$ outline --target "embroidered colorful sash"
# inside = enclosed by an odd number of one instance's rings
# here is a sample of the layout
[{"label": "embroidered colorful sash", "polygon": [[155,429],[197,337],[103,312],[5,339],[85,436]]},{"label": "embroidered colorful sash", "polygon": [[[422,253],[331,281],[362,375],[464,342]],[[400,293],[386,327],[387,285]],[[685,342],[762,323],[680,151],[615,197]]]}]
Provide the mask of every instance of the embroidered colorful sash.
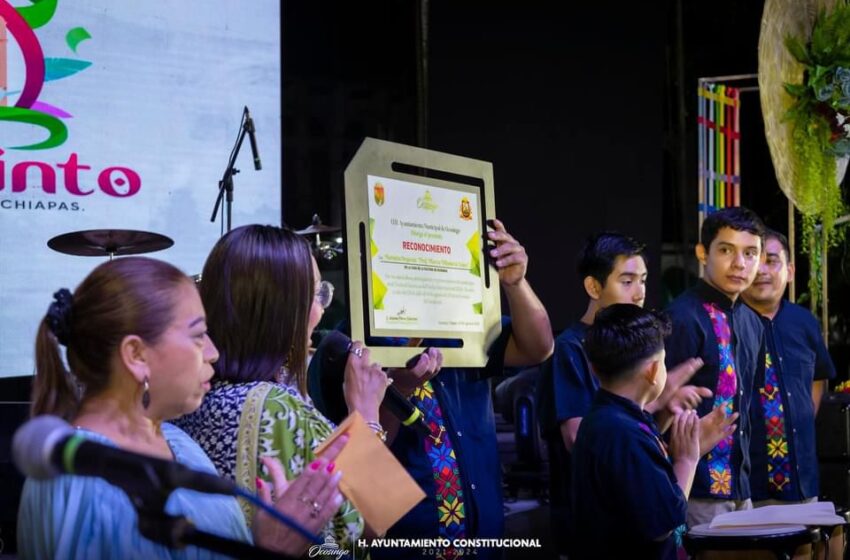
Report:
[{"label": "embroidered colorful sash", "polygon": [[[432,383],[428,381],[414,391],[411,400],[423,411],[425,420],[431,429],[432,436],[424,438],[424,448],[431,462],[434,477],[439,519],[439,536],[450,541],[466,537],[464,500],[459,469],[452,443],[444,424],[441,408],[434,395]],[[449,547],[436,556],[440,558],[452,559],[458,555],[456,549]]]},{"label": "embroidered colorful sash", "polygon": [[[734,399],[737,389],[737,375],[731,347],[731,332],[726,315],[714,304],[705,303],[703,306],[711,320],[718,345],[719,359],[719,369],[717,385],[715,392],[714,408],[724,407],[726,415],[731,415],[734,411]],[[711,483],[709,491],[713,496],[723,498],[732,498],[732,453],[734,445],[734,434],[730,434],[716,445],[706,456]]]},{"label": "embroidered colorful sash", "polygon": [[775,368],[771,356],[767,352],[765,367],[765,382],[764,387],[759,389],[761,403],[764,413],[768,462],[768,492],[776,498],[782,498],[791,493],[792,487],[790,458],[785,423],[784,408]]}]

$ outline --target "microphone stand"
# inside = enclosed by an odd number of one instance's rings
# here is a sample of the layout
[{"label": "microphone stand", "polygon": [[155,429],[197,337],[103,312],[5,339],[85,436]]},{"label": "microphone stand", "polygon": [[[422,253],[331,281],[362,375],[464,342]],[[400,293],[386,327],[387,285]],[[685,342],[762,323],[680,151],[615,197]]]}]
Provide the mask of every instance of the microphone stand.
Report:
[{"label": "microphone stand", "polygon": [[183,516],[174,516],[167,514],[163,511],[158,512],[148,511],[143,513],[142,509],[137,509],[139,516],[139,528],[142,535],[151,540],[162,544],[170,548],[180,549],[188,545],[196,546],[214,552],[230,556],[234,558],[254,558],[266,560],[276,560],[287,559],[291,557],[243,542],[223,537],[199,530],[188,520]]},{"label": "microphone stand", "polygon": [[233,196],[233,176],[241,171],[235,168],[235,163],[247,132],[246,119],[247,107],[243,110],[242,121],[240,127],[240,132],[236,143],[233,149],[226,169],[221,180],[218,182],[219,190],[210,221],[215,222],[219,207],[224,197],[225,203],[226,227],[227,232],[231,231],[232,208]]},{"label": "microphone stand", "polygon": [[[147,538],[170,548],[179,549],[191,545],[236,558],[256,558],[266,560],[279,560],[292,558],[281,553],[277,553],[251,544],[223,537],[199,530],[184,516],[173,516],[165,512],[165,504],[172,489],[157,484],[155,492],[145,493],[125,487],[121,488],[127,493],[137,512],[140,533]],[[152,481],[158,480],[156,476],[151,476]]]}]

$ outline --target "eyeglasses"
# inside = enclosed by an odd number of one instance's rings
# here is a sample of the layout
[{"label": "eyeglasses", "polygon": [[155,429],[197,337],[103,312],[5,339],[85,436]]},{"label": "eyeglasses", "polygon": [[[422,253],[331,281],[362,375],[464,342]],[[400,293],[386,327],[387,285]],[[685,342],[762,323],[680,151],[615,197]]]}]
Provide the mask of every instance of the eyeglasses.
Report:
[{"label": "eyeglasses", "polygon": [[324,309],[328,308],[332,301],[333,300],[334,288],[333,284],[328,281],[321,281],[315,293],[315,299]]}]

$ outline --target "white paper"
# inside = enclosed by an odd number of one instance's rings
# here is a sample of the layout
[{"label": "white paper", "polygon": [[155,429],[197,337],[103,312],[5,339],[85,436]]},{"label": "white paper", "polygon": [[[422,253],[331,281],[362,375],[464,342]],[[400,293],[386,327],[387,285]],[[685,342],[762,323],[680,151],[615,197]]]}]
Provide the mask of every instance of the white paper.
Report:
[{"label": "white paper", "polygon": [[835,508],[833,502],[814,502],[816,503],[766,506],[749,510],[738,511],[721,514],[715,517],[710,524],[710,528],[725,527],[765,526],[782,525],[832,526],[844,524],[846,520],[835,514]]}]

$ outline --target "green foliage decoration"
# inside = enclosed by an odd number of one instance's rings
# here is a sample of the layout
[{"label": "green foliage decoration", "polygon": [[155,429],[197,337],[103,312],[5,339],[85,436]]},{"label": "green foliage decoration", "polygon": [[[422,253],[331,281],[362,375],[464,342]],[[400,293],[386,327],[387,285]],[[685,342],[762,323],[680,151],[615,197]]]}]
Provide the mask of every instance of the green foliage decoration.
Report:
[{"label": "green foliage decoration", "polygon": [[[850,157],[850,4],[845,0],[838,3],[831,12],[820,11],[815,21],[810,38],[807,42],[799,37],[787,36],[784,43],[791,55],[804,66],[803,81],[798,84],[785,83],[785,91],[795,99],[784,118],[790,123],[796,181],[793,187],[797,207],[803,217],[802,251],[807,252],[814,246],[816,254],[810,254],[810,264],[815,268],[825,256],[818,254],[824,245],[822,236],[826,236],[826,247],[836,245],[843,237],[843,230],[835,227],[835,220],[844,213],[845,207],[837,174],[836,158]],[[822,281],[819,266],[809,278],[809,289],[815,301]]]}]

